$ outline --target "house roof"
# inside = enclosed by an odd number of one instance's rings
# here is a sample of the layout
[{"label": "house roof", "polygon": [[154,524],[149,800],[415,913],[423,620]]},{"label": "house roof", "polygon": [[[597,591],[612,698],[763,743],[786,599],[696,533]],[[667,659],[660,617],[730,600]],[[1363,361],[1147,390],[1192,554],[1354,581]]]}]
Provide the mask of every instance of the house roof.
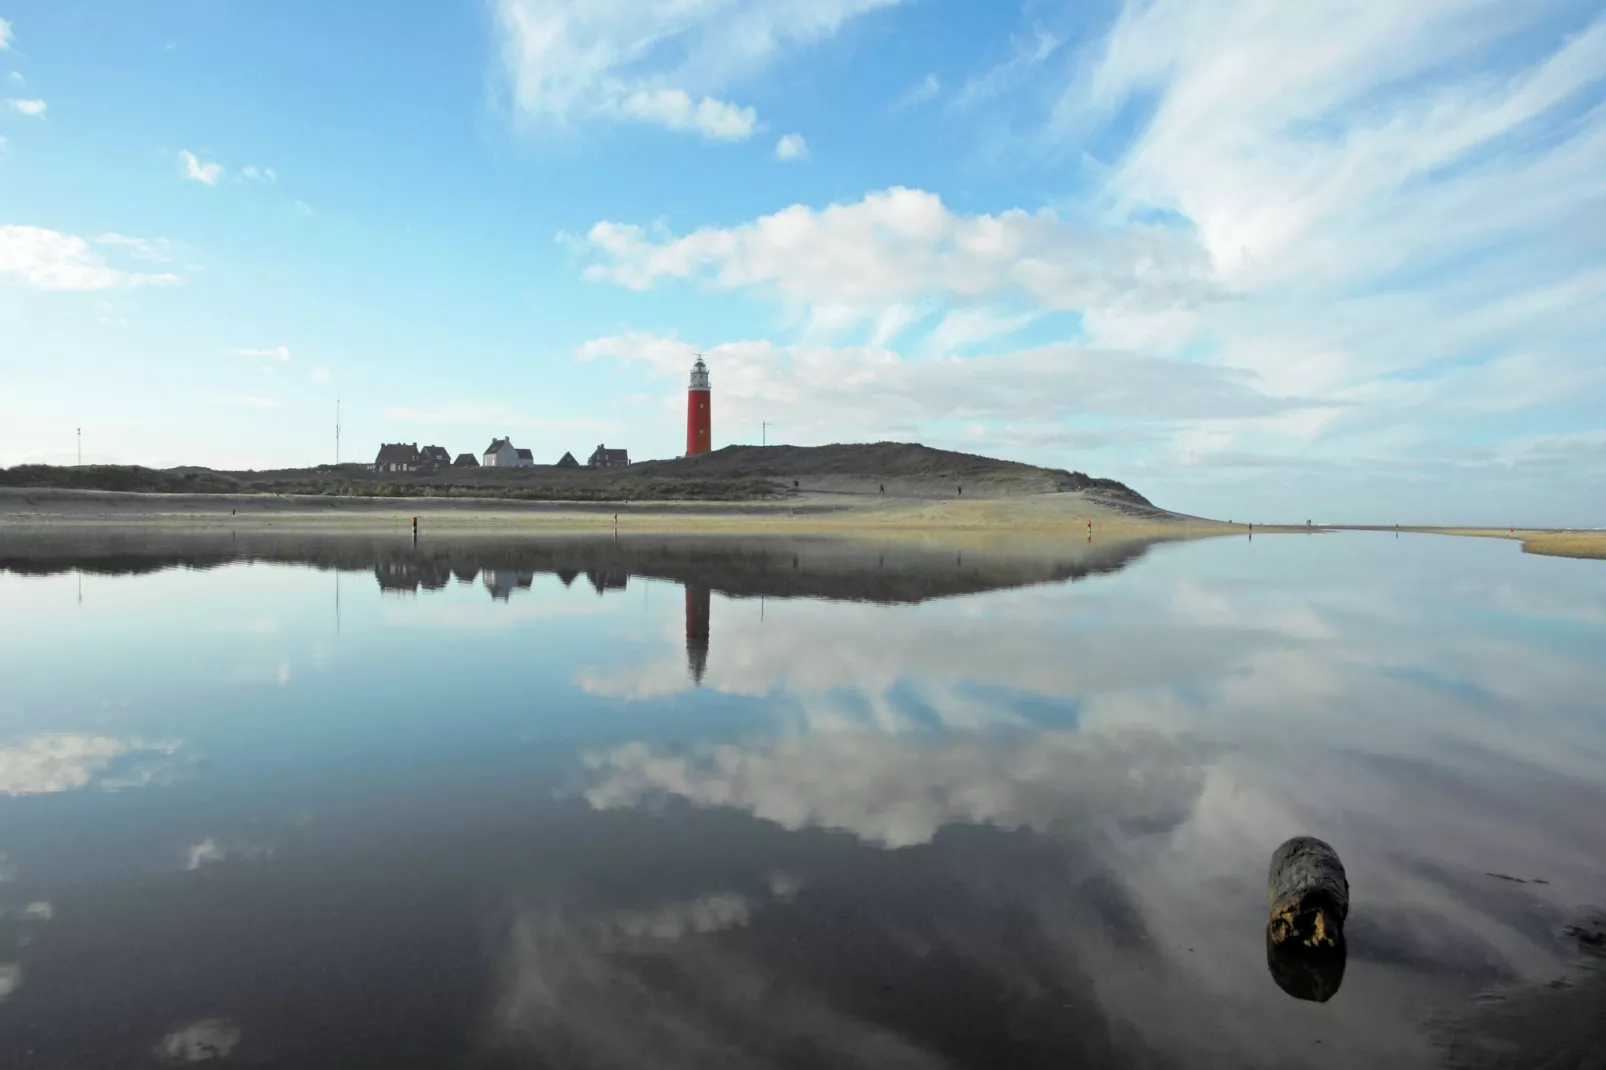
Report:
[{"label": "house roof", "polygon": [[482,452],[487,453],[493,453],[498,451],[504,446],[511,446],[510,439],[506,438],[493,439],[489,446]]},{"label": "house roof", "polygon": [[572,453],[566,451],[556,464],[562,467],[578,467],[578,462]]},{"label": "house roof", "polygon": [[528,459],[533,460],[533,453],[531,449],[521,448],[516,449],[517,454],[520,459]]},{"label": "house roof", "polygon": [[419,454],[416,444],[397,443],[393,444],[382,444],[375,461],[376,464],[381,464],[405,462],[410,463],[417,461]]},{"label": "house roof", "polygon": [[473,453],[462,453],[453,462],[455,466],[479,466],[479,459]]},{"label": "house roof", "polygon": [[628,449],[610,449],[600,444],[592,455],[592,460],[604,459],[611,461],[628,459]]},{"label": "house roof", "polygon": [[450,453],[443,447],[436,445],[430,445],[424,447],[419,451],[422,456],[444,461],[449,461],[451,457]]}]

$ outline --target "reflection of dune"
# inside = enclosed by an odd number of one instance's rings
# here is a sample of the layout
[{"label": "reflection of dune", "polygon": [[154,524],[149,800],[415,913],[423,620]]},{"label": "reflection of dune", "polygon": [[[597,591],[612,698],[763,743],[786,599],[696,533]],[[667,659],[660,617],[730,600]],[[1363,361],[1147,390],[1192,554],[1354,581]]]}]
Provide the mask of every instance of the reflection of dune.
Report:
[{"label": "reflection of dune", "polygon": [[[1013,587],[1074,580],[1122,569],[1148,551],[1148,542],[1007,544],[955,551],[942,545],[833,537],[685,536],[643,535],[629,538],[540,536],[514,541],[475,537],[433,539],[424,544],[369,536],[182,533],[158,530],[135,540],[99,532],[12,533],[0,553],[0,570],[39,575],[76,570],[128,575],[174,568],[205,569],[237,561],[264,561],[345,570],[371,570],[384,591],[439,590],[455,575],[461,581],[482,569],[499,573],[556,573],[567,585],[584,573],[599,592],[622,588],[632,575],[704,587],[731,597],[820,598],[898,604]],[[513,587],[486,582],[498,600]]]}]

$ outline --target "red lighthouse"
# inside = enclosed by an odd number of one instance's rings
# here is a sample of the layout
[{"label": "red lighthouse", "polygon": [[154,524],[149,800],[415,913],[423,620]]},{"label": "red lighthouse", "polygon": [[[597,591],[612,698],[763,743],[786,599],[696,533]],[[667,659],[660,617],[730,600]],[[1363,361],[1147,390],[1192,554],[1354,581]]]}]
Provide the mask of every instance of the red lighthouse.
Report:
[{"label": "red lighthouse", "polygon": [[694,456],[709,452],[711,448],[711,394],[708,370],[700,356],[695,363],[691,372],[688,393],[687,416],[687,439],[686,456]]}]

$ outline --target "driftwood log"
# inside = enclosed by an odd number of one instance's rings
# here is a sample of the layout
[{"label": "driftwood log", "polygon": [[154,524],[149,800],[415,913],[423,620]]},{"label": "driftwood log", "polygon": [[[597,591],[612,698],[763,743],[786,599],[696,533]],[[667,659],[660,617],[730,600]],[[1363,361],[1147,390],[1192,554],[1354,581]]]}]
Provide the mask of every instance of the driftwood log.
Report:
[{"label": "driftwood log", "polygon": [[1344,868],[1333,848],[1324,841],[1308,836],[1299,836],[1286,841],[1273,853],[1268,880],[1270,908],[1269,933],[1274,944],[1282,945],[1292,941],[1305,948],[1335,947],[1342,936],[1342,928],[1348,910],[1348,883]]},{"label": "driftwood log", "polygon": [[1266,933],[1268,968],[1279,987],[1296,998],[1324,1003],[1336,993],[1342,982],[1347,955],[1343,932],[1348,906],[1348,884],[1344,869],[1334,849],[1322,840],[1301,835],[1285,842],[1273,853],[1268,879],[1270,913]]}]

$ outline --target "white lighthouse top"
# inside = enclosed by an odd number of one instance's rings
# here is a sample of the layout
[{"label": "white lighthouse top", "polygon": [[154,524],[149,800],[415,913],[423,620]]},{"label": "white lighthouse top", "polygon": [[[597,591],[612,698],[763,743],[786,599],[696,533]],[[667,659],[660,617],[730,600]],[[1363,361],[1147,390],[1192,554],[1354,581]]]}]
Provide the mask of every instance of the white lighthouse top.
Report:
[{"label": "white lighthouse top", "polygon": [[703,360],[699,357],[696,361],[691,372],[689,390],[710,390],[710,385],[708,369]]}]

